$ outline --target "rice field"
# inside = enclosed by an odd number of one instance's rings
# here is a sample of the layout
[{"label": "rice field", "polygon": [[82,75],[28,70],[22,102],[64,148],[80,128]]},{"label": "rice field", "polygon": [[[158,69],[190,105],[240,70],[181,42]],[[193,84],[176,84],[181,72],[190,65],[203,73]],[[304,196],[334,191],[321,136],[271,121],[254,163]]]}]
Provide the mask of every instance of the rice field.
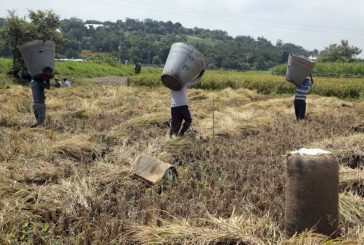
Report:
[{"label": "rice field", "polygon": [[[219,90],[227,88],[237,89],[242,88],[254,90],[261,94],[270,95],[275,95],[279,94],[284,95],[289,94],[293,94],[295,88],[293,84],[286,82],[284,76],[275,76],[265,72],[235,72],[213,71],[207,71],[197,88],[208,90]],[[344,99],[361,99],[364,95],[364,78],[343,78],[315,77],[314,80],[315,83],[311,92],[313,94],[324,96],[332,96]],[[143,74],[139,76],[133,76],[129,78],[129,85],[134,86],[139,86],[158,87],[163,86],[160,81],[160,74]]]},{"label": "rice field", "polygon": [[[316,63],[315,68],[314,66],[313,74],[314,76],[325,77],[354,77],[352,78],[359,77],[364,77],[364,62],[358,61],[356,62],[350,62],[352,63],[344,62],[326,62],[324,63],[320,62]],[[275,67],[271,69],[272,74],[284,76],[286,72],[287,65],[283,64]]]},{"label": "rice field", "polygon": [[[360,97],[351,96],[331,97],[314,94],[308,96],[307,121],[295,122],[291,90],[280,90],[276,86],[278,92],[269,92],[249,86],[273,79],[266,89],[276,83],[291,87],[280,78],[261,73],[247,74],[233,86],[212,85],[215,80],[223,84],[231,78],[238,79],[240,73],[217,72],[207,74],[199,88],[189,89],[189,100],[193,119],[192,128],[185,137],[174,139],[168,138],[168,127],[170,116],[169,91],[151,79],[156,75],[129,76],[129,86],[97,85],[87,78],[73,78],[83,80],[70,89],[54,88],[47,92],[47,119],[44,127],[34,129],[28,128],[33,122],[30,91],[28,87],[5,82],[6,86],[0,88],[0,238],[1,244],[323,244],[364,244],[364,221],[364,151],[364,103]],[[328,242],[329,238],[309,231],[289,239],[284,236],[284,200],[286,153],[303,147],[319,147],[334,153],[340,165],[340,237]],[[178,172],[178,180],[174,182],[164,181],[153,187],[130,175],[134,160],[141,154],[146,154],[175,165]],[[327,81],[331,86],[335,79]],[[317,80],[317,86],[324,80]]]}]

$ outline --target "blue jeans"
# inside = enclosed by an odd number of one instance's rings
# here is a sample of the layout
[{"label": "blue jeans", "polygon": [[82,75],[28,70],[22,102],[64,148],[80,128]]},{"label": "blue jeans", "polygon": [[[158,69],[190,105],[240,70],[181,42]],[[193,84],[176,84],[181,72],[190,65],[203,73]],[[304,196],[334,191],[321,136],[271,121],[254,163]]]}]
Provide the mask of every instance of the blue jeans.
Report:
[{"label": "blue jeans", "polygon": [[45,103],[33,103],[33,108],[35,117],[37,121],[37,125],[42,125],[45,120],[46,114],[46,108]]}]

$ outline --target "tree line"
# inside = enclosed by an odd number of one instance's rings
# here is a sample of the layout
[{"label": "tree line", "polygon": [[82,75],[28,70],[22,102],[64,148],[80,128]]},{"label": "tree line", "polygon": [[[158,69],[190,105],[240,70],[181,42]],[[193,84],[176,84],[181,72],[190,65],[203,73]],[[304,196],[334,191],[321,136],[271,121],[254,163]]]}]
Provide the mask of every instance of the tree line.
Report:
[{"label": "tree line", "polygon": [[[278,40],[275,44],[263,37],[255,38],[243,35],[235,37],[229,36],[227,32],[219,30],[212,30],[200,28],[185,28],[179,23],[157,21],[150,19],[140,20],[127,18],[123,20],[101,22],[94,20],[83,21],[77,18],[73,18],[60,20],[60,17],[51,11],[34,11],[30,10],[28,14],[28,22],[23,18],[18,17],[14,11],[10,11],[7,18],[0,18],[0,56],[7,57],[19,58],[17,47],[23,43],[32,39],[48,39],[55,40],[57,44],[57,58],[79,58],[86,49],[88,53],[105,54],[121,61],[138,62],[146,64],[160,65],[165,62],[171,45],[176,42],[186,42],[192,44],[204,54],[209,69],[260,70],[266,70],[279,64],[286,63],[289,53],[293,53],[308,56],[319,56],[319,50],[308,51],[300,46]],[[334,54],[338,56],[349,53],[353,56],[362,50],[356,49],[350,53],[346,49],[337,53],[333,52],[343,45],[347,48],[352,48],[344,41],[341,46],[330,46],[328,51],[324,54],[329,56],[328,61],[330,61],[330,55]]]},{"label": "tree line", "polygon": [[[158,65],[164,63],[168,55],[170,46],[175,42],[184,42],[191,43],[204,54],[209,68],[219,68],[243,70],[263,70],[286,61],[290,52],[306,55],[311,53],[296,45],[279,41],[275,45],[263,37],[255,38],[248,36],[239,36],[235,37],[229,36],[226,31],[197,28],[185,28],[179,23],[166,22],[149,19],[141,20],[131,19],[103,22],[92,20],[85,21],[75,18],[60,20],[58,16],[51,11],[29,11],[28,17],[34,22],[43,20],[46,22],[51,20],[60,25],[55,26],[63,36],[62,48],[58,50],[58,57],[79,58],[82,50],[88,50],[99,53],[108,53],[122,61],[139,62]],[[0,28],[4,29],[9,23],[16,21],[19,28],[26,21],[18,16],[13,12],[9,12],[9,16],[5,19],[0,17]],[[5,37],[0,43],[0,54],[5,57],[11,56],[14,48],[5,44]],[[28,31],[25,35],[33,35],[27,26]],[[99,24],[95,28],[94,24]],[[46,28],[48,32],[51,28]]]}]

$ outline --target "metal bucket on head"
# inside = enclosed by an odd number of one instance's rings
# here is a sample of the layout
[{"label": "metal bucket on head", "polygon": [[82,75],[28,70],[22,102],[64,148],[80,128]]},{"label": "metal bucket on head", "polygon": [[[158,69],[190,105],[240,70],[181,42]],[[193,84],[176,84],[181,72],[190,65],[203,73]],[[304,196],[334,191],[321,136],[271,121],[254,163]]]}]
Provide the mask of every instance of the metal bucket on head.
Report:
[{"label": "metal bucket on head", "polygon": [[27,68],[29,73],[33,78],[33,79],[37,79],[43,76],[47,76],[51,79],[54,75],[55,51],[55,43],[52,41],[45,41],[35,40],[22,45],[19,49],[25,62]]},{"label": "metal bucket on head", "polygon": [[198,75],[205,69],[206,65],[203,55],[196,49],[191,45],[183,43],[174,43],[171,47],[170,51],[165,64],[161,78],[162,81],[165,86],[173,90],[179,90],[189,82],[197,78]]},{"label": "metal bucket on head", "polygon": [[310,75],[314,67],[315,63],[311,62],[311,61],[299,56],[292,54],[290,54],[288,59],[288,63],[287,67],[286,76],[285,75],[286,80],[296,85],[301,85],[306,78],[306,77]]}]

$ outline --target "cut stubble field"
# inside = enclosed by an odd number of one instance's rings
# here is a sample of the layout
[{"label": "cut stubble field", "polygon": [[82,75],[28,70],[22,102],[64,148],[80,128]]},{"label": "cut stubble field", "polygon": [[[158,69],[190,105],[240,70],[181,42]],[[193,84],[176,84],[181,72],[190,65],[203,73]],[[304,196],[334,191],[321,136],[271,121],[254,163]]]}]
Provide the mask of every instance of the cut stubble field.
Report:
[{"label": "cut stubble field", "polygon": [[[214,90],[192,89],[188,92],[193,119],[192,128],[184,138],[168,139],[168,127],[170,115],[169,90],[163,87],[121,86],[87,83],[67,89],[53,89],[47,93],[47,119],[44,128],[30,129],[33,118],[31,107],[31,95],[28,87],[13,85],[0,90],[0,219],[0,242],[14,244],[20,243],[49,244],[77,243],[114,244],[278,244],[284,243],[299,244],[318,244],[328,238],[308,232],[287,241],[284,236],[284,200],[286,155],[289,151],[304,147],[319,147],[333,152],[340,163],[340,227],[341,237],[336,241],[339,245],[344,241],[359,244],[364,241],[363,219],[364,215],[363,171],[364,117],[364,103],[314,95],[309,95],[307,121],[295,122],[292,97],[266,95],[242,88]],[[149,186],[138,179],[133,179],[129,173],[138,154],[147,154],[176,166],[179,176],[176,182],[163,182],[155,186]]]}]

